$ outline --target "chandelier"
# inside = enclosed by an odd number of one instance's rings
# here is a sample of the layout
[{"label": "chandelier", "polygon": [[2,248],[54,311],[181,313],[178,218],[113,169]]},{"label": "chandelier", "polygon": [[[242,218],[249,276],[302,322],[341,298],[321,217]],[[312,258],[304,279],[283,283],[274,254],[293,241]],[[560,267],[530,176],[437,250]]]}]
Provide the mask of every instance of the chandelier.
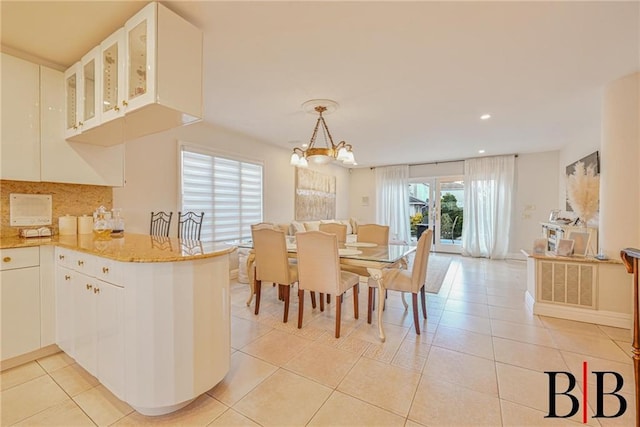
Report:
[{"label": "chandelier", "polygon": [[[319,116],[312,134],[309,144],[294,148],[291,157],[290,164],[294,166],[303,167],[308,167],[308,161],[318,164],[326,164],[334,160],[339,161],[347,165],[354,165],[356,164],[351,145],[342,140],[335,145],[326,123],[323,115],[330,107],[333,112],[338,107],[336,102],[329,100],[312,100],[304,103],[302,107],[306,110],[313,109]],[[316,139],[320,128],[323,135],[325,144],[325,147],[316,146]]]}]

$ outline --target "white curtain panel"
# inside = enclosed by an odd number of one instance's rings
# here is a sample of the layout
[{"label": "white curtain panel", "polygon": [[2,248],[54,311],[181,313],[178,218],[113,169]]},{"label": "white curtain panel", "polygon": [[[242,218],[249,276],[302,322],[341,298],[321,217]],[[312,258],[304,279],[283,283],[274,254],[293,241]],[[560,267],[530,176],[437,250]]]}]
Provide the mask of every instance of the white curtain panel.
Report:
[{"label": "white curtain panel", "polygon": [[465,179],[462,248],[463,255],[496,259],[505,259],[508,250],[514,182],[515,156],[511,155],[464,160]]},{"label": "white curtain panel", "polygon": [[410,242],[409,199],[409,169],[408,165],[400,165],[402,166],[375,167],[376,191],[376,223],[389,226],[389,237],[390,241]]}]

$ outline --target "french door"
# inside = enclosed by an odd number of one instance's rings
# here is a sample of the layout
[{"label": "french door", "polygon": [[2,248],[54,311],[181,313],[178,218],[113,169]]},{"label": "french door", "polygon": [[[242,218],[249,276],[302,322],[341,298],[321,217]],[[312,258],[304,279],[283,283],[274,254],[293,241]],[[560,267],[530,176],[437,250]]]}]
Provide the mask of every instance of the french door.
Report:
[{"label": "french door", "polygon": [[433,249],[438,252],[461,253],[461,243],[464,200],[464,181],[462,176],[453,176],[451,177],[443,177],[413,180],[410,184],[410,207],[412,231],[416,239],[427,229],[432,229],[434,233]]}]

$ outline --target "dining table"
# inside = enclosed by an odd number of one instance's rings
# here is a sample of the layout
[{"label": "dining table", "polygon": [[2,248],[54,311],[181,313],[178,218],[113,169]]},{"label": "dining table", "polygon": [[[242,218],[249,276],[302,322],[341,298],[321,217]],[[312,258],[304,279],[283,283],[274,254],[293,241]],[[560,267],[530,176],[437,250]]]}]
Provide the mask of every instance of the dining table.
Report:
[{"label": "dining table", "polygon": [[[407,256],[416,251],[416,245],[399,244],[379,245],[367,242],[352,242],[342,243],[338,242],[340,264],[365,268],[369,276],[376,281],[378,292],[378,327],[379,337],[384,343],[385,337],[382,319],[385,297],[385,292],[383,276],[390,269],[407,268]],[[251,292],[246,304],[249,306],[253,298],[256,286],[255,279],[255,255],[252,242],[250,240],[238,243],[237,247],[250,249],[247,259],[247,271],[253,271],[252,280],[250,280]],[[287,250],[289,258],[297,258],[297,249],[294,236],[287,236]],[[402,302],[407,306],[403,296]]]}]

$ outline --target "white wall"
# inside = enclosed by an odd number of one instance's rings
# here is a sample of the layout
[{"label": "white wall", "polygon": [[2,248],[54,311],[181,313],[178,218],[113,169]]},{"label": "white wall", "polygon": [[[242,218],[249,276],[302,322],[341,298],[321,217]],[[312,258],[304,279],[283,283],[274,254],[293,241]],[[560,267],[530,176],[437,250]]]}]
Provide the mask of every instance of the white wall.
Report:
[{"label": "white wall", "polygon": [[531,250],[534,239],[541,237],[541,228],[540,223],[548,220],[550,211],[558,208],[558,173],[559,151],[554,151],[528,154],[519,154],[516,160],[516,180],[509,248],[509,257],[516,258],[524,258],[520,253],[521,249]]},{"label": "white wall", "polygon": [[[541,231],[540,222],[547,220],[551,209],[558,209],[558,151],[529,154],[520,154],[516,160],[516,178],[514,207],[509,248],[510,257],[521,258],[520,249],[531,249],[534,239],[540,237]],[[375,222],[375,178],[374,169],[352,169],[350,193],[352,197],[350,205],[350,215],[362,222]],[[460,175],[464,173],[463,162],[450,162],[446,163],[417,165],[410,167],[410,178],[428,178],[446,176]],[[362,197],[370,197],[368,206],[362,206]]]},{"label": "white wall", "polygon": [[[294,215],[294,202],[295,168],[289,165],[290,151],[282,148],[267,144],[254,138],[204,123],[203,122],[144,137],[125,143],[125,186],[121,188],[114,188],[114,207],[122,208],[127,231],[146,234],[149,232],[150,211],[173,211],[176,216],[179,209],[179,161],[177,144],[179,140],[210,148],[216,152],[250,160],[262,162],[264,166],[264,220],[272,222],[290,222]],[[336,176],[336,217],[341,218],[349,218],[349,173],[348,169],[333,165],[312,167],[323,173]],[[170,234],[174,237],[177,233],[174,221]]]}]

